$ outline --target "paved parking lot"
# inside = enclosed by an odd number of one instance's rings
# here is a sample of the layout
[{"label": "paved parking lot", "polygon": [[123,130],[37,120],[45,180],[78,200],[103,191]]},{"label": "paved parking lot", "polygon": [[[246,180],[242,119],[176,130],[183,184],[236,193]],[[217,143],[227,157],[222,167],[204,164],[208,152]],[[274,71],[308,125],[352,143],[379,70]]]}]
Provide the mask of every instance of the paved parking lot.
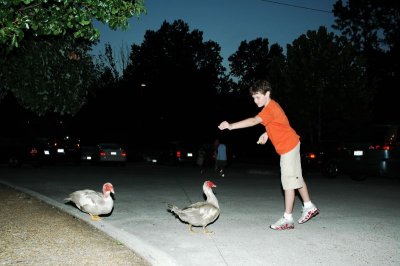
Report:
[{"label": "paved parking lot", "polygon": [[[330,179],[324,178],[317,174],[311,174],[306,177],[312,199],[321,210],[321,214],[301,226],[296,224],[294,230],[280,232],[269,229],[269,224],[275,222],[283,213],[283,199],[278,172],[274,169],[234,165],[228,169],[225,178],[214,178],[211,169],[202,174],[196,167],[165,167],[131,163],[125,167],[73,166],[53,166],[36,169],[28,167],[20,169],[10,169],[6,167],[0,167],[0,181],[22,189],[67,212],[92,224],[136,251],[154,265],[400,265],[400,212],[398,207],[400,179],[370,178],[362,182],[357,182],[346,176]],[[215,233],[211,235],[189,233],[187,225],[182,223],[166,210],[166,203],[174,203],[181,207],[202,199],[202,184],[208,178],[217,184],[215,192],[220,204],[221,214],[218,220],[208,228]],[[85,188],[99,190],[105,181],[113,182],[115,189],[115,207],[113,213],[99,222],[90,221],[88,216],[70,205],[64,204],[63,199],[72,191]],[[300,215],[301,203],[297,199],[294,214],[295,219]]]}]

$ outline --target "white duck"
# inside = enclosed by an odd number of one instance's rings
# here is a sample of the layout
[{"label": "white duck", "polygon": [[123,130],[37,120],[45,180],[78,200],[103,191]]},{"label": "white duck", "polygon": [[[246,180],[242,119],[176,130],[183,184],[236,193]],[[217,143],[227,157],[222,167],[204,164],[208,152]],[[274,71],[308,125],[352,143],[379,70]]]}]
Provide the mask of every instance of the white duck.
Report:
[{"label": "white duck", "polygon": [[68,198],[65,198],[65,201],[69,201],[74,203],[80,210],[89,214],[92,220],[96,221],[101,220],[100,215],[108,214],[112,211],[113,207],[113,199],[110,194],[111,192],[115,194],[113,186],[111,183],[108,182],[103,185],[102,193],[92,190],[88,189],[80,190],[74,192],[70,194]]},{"label": "white duck", "polygon": [[215,221],[218,217],[220,213],[220,210],[218,201],[212,190],[212,188],[217,186],[211,181],[205,181],[203,185],[203,191],[206,197],[206,201],[198,202],[191,204],[188,206],[181,209],[176,206],[172,204],[167,204],[167,209],[179,217],[180,220],[185,222],[189,224],[189,228],[190,232],[194,232],[191,226],[202,226],[204,233],[212,233],[212,231],[207,231],[206,226]]}]

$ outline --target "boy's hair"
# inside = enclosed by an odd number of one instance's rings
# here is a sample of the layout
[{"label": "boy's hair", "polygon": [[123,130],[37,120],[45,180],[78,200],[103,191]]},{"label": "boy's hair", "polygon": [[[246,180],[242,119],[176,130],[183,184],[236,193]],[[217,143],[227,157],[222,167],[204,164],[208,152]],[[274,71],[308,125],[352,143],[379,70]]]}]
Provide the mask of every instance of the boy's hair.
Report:
[{"label": "boy's hair", "polygon": [[272,88],[269,82],[265,80],[257,80],[253,82],[249,89],[250,94],[253,95],[257,93],[266,94],[269,90],[271,93],[272,89]]}]

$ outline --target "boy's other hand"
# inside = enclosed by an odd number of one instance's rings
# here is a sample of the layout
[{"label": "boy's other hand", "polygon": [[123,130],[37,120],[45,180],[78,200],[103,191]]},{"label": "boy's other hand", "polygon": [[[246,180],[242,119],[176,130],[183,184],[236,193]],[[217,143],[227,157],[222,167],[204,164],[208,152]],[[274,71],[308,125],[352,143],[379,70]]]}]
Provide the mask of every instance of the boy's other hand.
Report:
[{"label": "boy's other hand", "polygon": [[217,127],[221,130],[228,129],[230,130],[230,124],[226,121],[225,121],[221,122],[221,124]]},{"label": "boy's other hand", "polygon": [[258,142],[257,140],[257,144],[259,144],[263,145],[267,142],[268,138],[268,136],[266,132],[264,133],[260,136]]}]

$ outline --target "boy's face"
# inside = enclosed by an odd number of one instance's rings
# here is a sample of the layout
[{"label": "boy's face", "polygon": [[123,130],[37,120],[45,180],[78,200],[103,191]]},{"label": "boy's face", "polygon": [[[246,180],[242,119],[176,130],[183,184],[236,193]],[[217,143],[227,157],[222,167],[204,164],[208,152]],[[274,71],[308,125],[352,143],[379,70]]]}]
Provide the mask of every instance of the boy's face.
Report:
[{"label": "boy's face", "polygon": [[258,92],[252,95],[253,99],[255,103],[258,107],[262,107],[265,106],[269,99],[270,92],[269,91],[264,94]]}]

